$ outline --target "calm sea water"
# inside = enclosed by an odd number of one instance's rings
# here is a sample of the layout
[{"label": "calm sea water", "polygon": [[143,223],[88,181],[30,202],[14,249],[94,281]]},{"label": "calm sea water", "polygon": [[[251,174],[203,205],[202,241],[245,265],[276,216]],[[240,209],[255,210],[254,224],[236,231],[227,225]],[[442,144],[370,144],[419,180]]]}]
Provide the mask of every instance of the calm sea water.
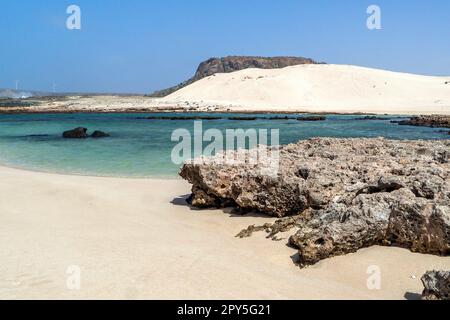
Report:
[{"label": "calm sea water", "polygon": [[[139,177],[176,177],[180,167],[171,163],[171,150],[178,142],[171,142],[171,135],[174,129],[183,128],[193,131],[194,121],[142,120],[145,115],[127,114],[27,114],[25,115],[0,115],[0,164],[21,168],[50,172],[106,176]],[[356,116],[339,116],[333,115],[323,122],[301,122],[294,120],[277,120],[259,119],[255,121],[212,120],[203,122],[204,129],[215,128],[222,130],[229,129],[280,129],[280,143],[285,144],[313,137],[376,137],[381,136],[394,139],[446,139],[450,137],[438,129],[401,126],[385,121],[355,121]],[[101,130],[110,133],[111,137],[106,139],[66,140],[61,137],[62,132],[80,126],[87,127],[91,133],[95,130]],[[261,117],[270,117],[266,115],[251,115]],[[234,117],[239,115],[219,115]]]}]

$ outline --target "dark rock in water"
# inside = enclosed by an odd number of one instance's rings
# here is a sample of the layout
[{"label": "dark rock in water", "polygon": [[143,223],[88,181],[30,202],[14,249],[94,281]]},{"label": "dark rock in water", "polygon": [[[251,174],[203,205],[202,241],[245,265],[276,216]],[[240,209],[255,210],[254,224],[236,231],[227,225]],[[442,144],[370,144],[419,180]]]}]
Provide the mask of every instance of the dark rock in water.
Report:
[{"label": "dark rock in water", "polygon": [[436,133],[444,134],[447,135],[447,134],[450,135],[450,131],[446,130],[437,130]]},{"label": "dark rock in water", "polygon": [[[87,133],[88,129],[81,127],[70,130],[63,133],[63,137],[69,139],[84,139],[89,137],[89,135]],[[110,137],[110,135],[104,132],[100,131],[96,130],[98,131],[94,131],[94,132],[90,137],[95,138],[101,138]]]},{"label": "dark rock in water", "polygon": [[[184,165],[179,175],[193,184],[192,205],[196,207],[223,207],[233,204],[243,209],[261,212],[281,219],[271,226],[253,227],[240,234],[244,236],[256,231],[267,230],[273,239],[278,232],[286,232],[292,229],[298,230],[289,238],[289,244],[298,249],[300,266],[310,265],[329,257],[355,252],[362,248],[378,245],[399,246],[415,252],[446,256],[450,254],[450,141],[399,141],[382,139],[313,139],[281,147],[276,173],[266,170],[273,165],[270,159],[257,163],[224,164],[220,155]],[[236,159],[240,151],[235,151]]]},{"label": "dark rock in water", "polygon": [[94,133],[90,136],[93,138],[103,138],[110,137],[110,135],[104,132],[100,131],[94,131]]},{"label": "dark rock in water", "polygon": [[258,119],[257,117],[231,117],[229,118],[228,119],[228,120],[235,121],[254,121]]},{"label": "dark rock in water", "polygon": [[328,119],[324,116],[309,116],[307,117],[298,117],[297,120],[300,121],[308,121],[306,122],[310,121],[312,122],[315,121],[324,121]]},{"label": "dark rock in water", "polygon": [[217,73],[228,73],[250,68],[267,69],[271,69],[282,68],[290,66],[305,64],[318,64],[314,60],[300,57],[263,57],[241,56],[228,56],[230,57],[218,58],[212,58],[205,61],[200,64],[194,76],[190,79],[176,86],[163,90],[155,92],[149,96],[158,97],[163,97],[206,77],[211,76]]},{"label": "dark rock in water", "polygon": [[81,139],[88,138],[87,129],[82,127],[79,127],[72,130],[67,131],[63,133],[63,137],[69,139]]},{"label": "dark rock in water", "polygon": [[450,300],[450,271],[430,271],[423,276],[421,280],[425,288],[422,295],[422,300]]},{"label": "dark rock in water", "polygon": [[356,118],[353,120],[362,121],[387,121],[391,119],[391,118],[380,117],[372,116],[365,116],[367,117]]},{"label": "dark rock in water", "polygon": [[276,117],[270,117],[267,119],[272,120],[296,120],[296,118],[286,116],[284,117],[274,116]]},{"label": "dark rock in water", "polygon": [[450,116],[446,116],[434,115],[432,116],[423,116],[413,117],[408,120],[398,121],[392,121],[392,123],[396,123],[400,125],[411,126],[417,126],[437,128],[450,128]]},{"label": "dark rock in water", "polygon": [[151,117],[140,118],[138,119],[153,120],[170,120],[174,121],[193,120],[221,120],[222,118],[223,117],[213,116],[149,116]]}]

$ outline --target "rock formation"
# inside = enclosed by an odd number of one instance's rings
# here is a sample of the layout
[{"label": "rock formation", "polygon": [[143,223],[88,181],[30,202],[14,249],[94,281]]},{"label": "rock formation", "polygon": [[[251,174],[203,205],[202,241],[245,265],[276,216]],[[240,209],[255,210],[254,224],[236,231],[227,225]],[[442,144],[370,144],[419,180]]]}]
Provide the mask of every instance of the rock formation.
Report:
[{"label": "rock formation", "polygon": [[297,120],[300,121],[310,122],[323,121],[327,120],[326,116],[307,116],[303,117],[298,117]]},{"label": "rock formation", "polygon": [[65,131],[63,134],[63,137],[67,139],[83,139],[88,138],[87,129],[85,128],[79,127],[72,130]]},{"label": "rock formation", "polygon": [[[85,139],[89,137],[89,136],[87,132],[88,130],[87,128],[79,127],[74,129],[66,131],[63,134],[63,138],[70,139]],[[110,135],[102,131],[97,131],[92,132],[94,133],[90,136],[92,138],[103,138],[110,137]]]},{"label": "rock formation", "polygon": [[193,184],[191,204],[198,207],[213,207],[236,206],[246,211],[253,210],[283,219],[270,226],[253,227],[239,235],[243,237],[254,231],[267,230],[274,239],[278,233],[295,229],[295,233],[289,239],[289,244],[299,250],[299,265],[309,265],[329,257],[354,252],[362,248],[378,244],[400,246],[416,252],[444,255],[450,254],[450,141],[393,141],[379,138],[375,139],[314,139],[280,147],[280,157],[278,173],[267,174],[268,163],[229,165],[217,162],[217,157],[204,159],[201,163],[185,163],[180,175]]},{"label": "rock formation", "polygon": [[413,117],[408,120],[396,121],[391,121],[400,125],[417,126],[429,127],[438,128],[450,128],[450,116],[440,115],[433,115],[431,116],[421,116]]},{"label": "rock formation", "polygon": [[430,271],[425,274],[421,279],[423,284],[425,288],[422,295],[422,300],[450,300],[450,271]]},{"label": "rock formation", "polygon": [[96,132],[95,130],[91,136],[93,138],[103,138],[110,137],[110,135],[102,131],[97,130]]},{"label": "rock formation", "polygon": [[230,73],[232,72],[250,68],[270,69],[281,68],[303,64],[318,64],[314,60],[300,57],[258,57],[236,56],[228,56],[230,57],[218,58],[212,58],[205,61],[200,64],[194,76],[190,79],[176,86],[163,90],[155,92],[150,96],[155,97],[164,97],[180,89],[206,77],[219,73]]},{"label": "rock formation", "polygon": [[371,116],[365,116],[363,117],[356,118],[353,120],[360,121],[388,121],[392,119],[390,118],[385,117]]}]

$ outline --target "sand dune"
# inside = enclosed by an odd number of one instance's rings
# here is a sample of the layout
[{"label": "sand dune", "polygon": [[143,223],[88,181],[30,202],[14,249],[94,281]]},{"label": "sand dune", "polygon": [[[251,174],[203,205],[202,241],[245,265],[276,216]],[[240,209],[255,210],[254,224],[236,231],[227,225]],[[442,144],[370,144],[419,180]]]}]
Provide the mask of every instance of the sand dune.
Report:
[{"label": "sand dune", "polygon": [[450,114],[450,77],[435,77],[401,73],[344,65],[299,65],[282,69],[265,70],[261,69],[249,69],[227,74],[218,74],[208,77],[180,90],[165,98],[168,101],[187,101],[205,104],[230,105],[232,110],[275,111],[345,112],[385,113],[396,114]]},{"label": "sand dune", "polygon": [[[428,269],[449,269],[450,259],[411,253],[404,249],[375,247],[349,255],[326,260],[315,266],[302,270],[295,266],[289,257],[295,255],[295,250],[288,248],[284,242],[274,242],[264,239],[263,233],[243,240],[233,237],[245,226],[272,221],[267,218],[250,216],[236,217],[219,210],[191,211],[179,197],[189,193],[190,186],[180,180],[151,180],[104,178],[59,175],[24,171],[0,167],[0,287],[0,299],[52,298],[61,299],[147,299],[151,298],[182,299],[389,299],[417,298],[422,289],[419,277]],[[368,268],[373,265],[379,266],[382,278],[380,291],[367,289]],[[81,285],[80,290],[71,290],[67,285],[69,266],[79,266]]]}]

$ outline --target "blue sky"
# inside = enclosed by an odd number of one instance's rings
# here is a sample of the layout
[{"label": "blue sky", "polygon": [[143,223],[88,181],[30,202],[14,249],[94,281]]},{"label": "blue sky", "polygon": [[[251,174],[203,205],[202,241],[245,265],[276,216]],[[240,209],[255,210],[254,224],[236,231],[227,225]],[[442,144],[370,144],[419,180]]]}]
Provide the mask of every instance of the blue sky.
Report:
[{"label": "blue sky", "polygon": [[[257,0],[13,0],[0,0],[0,88],[13,87],[17,79],[23,89],[51,90],[53,83],[57,83],[57,91],[146,93],[176,84],[192,76],[199,62],[212,56],[245,55],[273,56],[278,55],[305,56],[330,63],[349,64],[431,75],[450,75],[450,0],[341,0]],[[369,31],[366,27],[367,7],[372,4],[380,5],[382,15],[382,30]],[[81,30],[66,29],[67,6],[75,4],[81,7]]]}]

